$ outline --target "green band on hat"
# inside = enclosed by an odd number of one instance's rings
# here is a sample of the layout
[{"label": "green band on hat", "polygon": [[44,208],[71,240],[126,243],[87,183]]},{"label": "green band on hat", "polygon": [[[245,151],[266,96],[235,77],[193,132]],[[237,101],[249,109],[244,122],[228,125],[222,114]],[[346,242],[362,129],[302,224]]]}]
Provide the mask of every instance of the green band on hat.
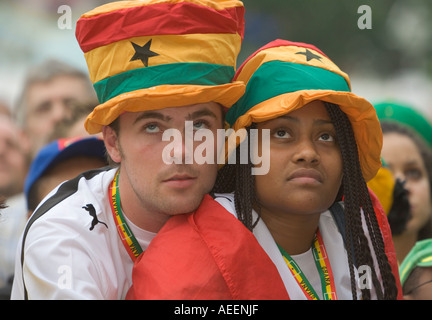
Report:
[{"label": "green band on hat", "polygon": [[246,89],[246,93],[228,112],[226,116],[227,122],[232,126],[236,120],[254,106],[264,101],[279,95],[300,90],[317,90],[350,91],[349,86],[345,78],[338,74],[322,68],[295,63],[280,61],[269,61],[260,66],[255,72],[248,82]]},{"label": "green band on hat", "polygon": [[94,84],[95,91],[101,104],[121,94],[141,89],[149,88],[160,85],[206,85],[213,86],[231,82],[235,72],[234,68],[231,66],[202,63],[174,63],[131,70],[102,80]]}]

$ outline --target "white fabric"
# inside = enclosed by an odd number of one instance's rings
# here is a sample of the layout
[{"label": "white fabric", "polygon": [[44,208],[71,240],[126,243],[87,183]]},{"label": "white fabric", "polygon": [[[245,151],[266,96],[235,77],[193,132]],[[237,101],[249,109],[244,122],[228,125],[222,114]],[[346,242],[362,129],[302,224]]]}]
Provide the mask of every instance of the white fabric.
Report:
[{"label": "white fabric", "polygon": [[304,274],[314,290],[321,300],[323,298],[321,286],[321,281],[320,276],[317,269],[312,250],[311,248],[305,252],[301,254],[295,255],[291,255],[291,257],[299,267]]},{"label": "white fabric", "polygon": [[[27,290],[29,299],[124,299],[126,294],[132,283],[131,278],[133,263],[122,243],[118,234],[112,214],[108,197],[108,188],[117,169],[107,171],[102,171],[90,179],[81,178],[78,185],[78,191],[55,206],[35,221],[30,228],[25,241],[23,275],[21,265],[21,242],[18,249],[15,266],[15,276],[11,299],[24,299],[23,277]],[[140,245],[145,250],[155,234],[144,230],[138,230],[131,226]],[[100,222],[95,225],[93,230],[89,230],[93,219],[83,207],[91,203],[96,210],[97,218]],[[56,188],[47,197],[44,201],[56,193]]]}]

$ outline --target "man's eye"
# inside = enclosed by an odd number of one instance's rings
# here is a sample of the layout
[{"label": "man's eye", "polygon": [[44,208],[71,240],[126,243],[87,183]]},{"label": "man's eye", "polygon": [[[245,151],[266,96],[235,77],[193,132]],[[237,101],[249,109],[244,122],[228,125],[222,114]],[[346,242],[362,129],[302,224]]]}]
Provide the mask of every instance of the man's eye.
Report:
[{"label": "man's eye", "polygon": [[52,105],[51,104],[50,102],[46,102],[37,106],[37,108],[35,108],[34,112],[37,114],[49,113],[51,110]]},{"label": "man's eye", "polygon": [[194,130],[198,130],[206,128],[208,128],[208,124],[204,121],[197,121],[193,123]]},{"label": "man's eye", "polygon": [[158,133],[160,130],[159,126],[155,124],[149,124],[145,126],[145,131],[149,133]]}]

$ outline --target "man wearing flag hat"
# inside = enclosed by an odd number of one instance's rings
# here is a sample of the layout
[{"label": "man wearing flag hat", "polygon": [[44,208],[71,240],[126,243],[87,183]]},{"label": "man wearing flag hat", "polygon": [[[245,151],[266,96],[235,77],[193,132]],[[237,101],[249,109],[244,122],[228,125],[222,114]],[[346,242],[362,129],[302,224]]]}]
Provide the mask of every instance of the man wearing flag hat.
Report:
[{"label": "man wearing flag hat", "polygon": [[[107,152],[116,167],[86,172],[63,184],[38,207],[30,219],[23,235],[18,258],[12,299],[122,299],[131,285],[131,272],[134,261],[143,251],[170,216],[195,211],[213,186],[217,172],[217,163],[168,164],[162,156],[168,142],[161,139],[164,132],[173,128],[184,135],[187,121],[191,122],[194,132],[204,128],[214,133],[223,127],[223,109],[231,107],[244,92],[244,83],[232,81],[244,31],[244,7],[240,0],[148,0],[114,2],[99,7],[83,15],[77,22],[76,35],[87,62],[89,73],[100,103],[86,119],[85,127],[90,134],[102,132]],[[182,153],[169,154],[168,158],[180,157],[185,160],[187,148],[195,149],[183,135],[183,140],[177,144]]]}]

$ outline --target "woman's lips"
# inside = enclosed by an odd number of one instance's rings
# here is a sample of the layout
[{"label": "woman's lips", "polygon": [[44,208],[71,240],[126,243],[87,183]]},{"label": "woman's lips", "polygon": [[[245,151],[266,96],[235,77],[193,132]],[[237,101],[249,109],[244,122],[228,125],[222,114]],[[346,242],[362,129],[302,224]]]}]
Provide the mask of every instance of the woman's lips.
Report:
[{"label": "woman's lips", "polygon": [[299,169],[295,171],[288,177],[288,181],[297,182],[297,183],[306,184],[320,184],[324,181],[320,172],[314,169]]}]

